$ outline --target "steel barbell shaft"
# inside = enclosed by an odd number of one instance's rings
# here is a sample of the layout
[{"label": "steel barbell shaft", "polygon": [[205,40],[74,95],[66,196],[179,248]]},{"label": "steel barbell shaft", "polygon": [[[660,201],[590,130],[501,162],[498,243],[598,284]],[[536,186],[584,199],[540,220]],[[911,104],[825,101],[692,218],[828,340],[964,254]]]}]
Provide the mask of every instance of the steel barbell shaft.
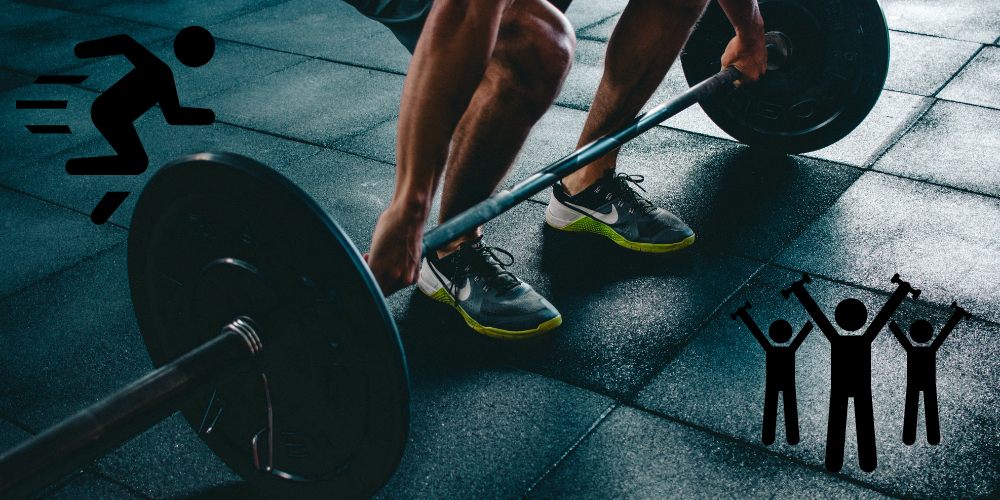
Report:
[{"label": "steel barbell shaft", "polygon": [[491,220],[537,193],[553,185],[561,179],[585,166],[717,91],[740,77],[740,72],[734,67],[729,67],[690,88],[681,94],[639,116],[620,128],[578,149],[569,155],[552,163],[509,189],[501,191],[427,232],[423,240],[423,254],[439,249],[479,226]]},{"label": "steel barbell shaft", "polygon": [[222,333],[198,347],[40,433],[34,437],[0,454],[0,499],[22,499],[43,488],[59,478],[81,467],[94,458],[116,447],[174,413],[184,403],[249,368],[261,347],[259,339],[248,322],[238,319],[223,329]]}]

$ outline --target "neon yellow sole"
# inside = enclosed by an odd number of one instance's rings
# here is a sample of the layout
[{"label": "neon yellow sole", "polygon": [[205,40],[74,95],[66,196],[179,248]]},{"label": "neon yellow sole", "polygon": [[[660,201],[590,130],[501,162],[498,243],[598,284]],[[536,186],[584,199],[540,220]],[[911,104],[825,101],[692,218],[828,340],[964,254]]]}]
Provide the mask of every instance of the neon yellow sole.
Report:
[{"label": "neon yellow sole", "polygon": [[469,326],[476,331],[484,335],[496,338],[511,340],[518,340],[536,337],[548,332],[561,325],[562,321],[561,315],[554,318],[543,323],[534,329],[519,331],[510,331],[501,329],[482,326],[468,315],[461,307],[455,303],[451,296],[443,287],[431,294],[427,296],[434,300],[450,305],[459,311]]},{"label": "neon yellow sole", "polygon": [[665,244],[657,244],[633,242],[626,239],[605,224],[590,217],[586,216],[562,228],[557,227],[546,221],[547,224],[556,229],[574,232],[588,232],[604,236],[610,239],[620,246],[636,251],[650,253],[664,253],[682,249],[692,244],[696,237],[693,235],[677,243]]}]

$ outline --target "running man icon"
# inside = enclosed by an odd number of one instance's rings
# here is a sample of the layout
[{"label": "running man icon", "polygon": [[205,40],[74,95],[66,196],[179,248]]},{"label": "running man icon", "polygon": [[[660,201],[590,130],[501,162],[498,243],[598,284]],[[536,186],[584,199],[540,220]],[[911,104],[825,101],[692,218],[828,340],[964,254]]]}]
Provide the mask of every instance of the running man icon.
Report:
[{"label": "running man icon", "polygon": [[762,442],[767,445],[773,444],[775,439],[778,392],[782,392],[785,414],[786,440],[791,446],[799,443],[799,431],[795,384],[795,353],[813,327],[811,322],[807,322],[788,346],[776,344],[783,344],[791,339],[793,330],[790,324],[784,320],[777,320],[770,325],[768,333],[775,344],[770,343],[747,311],[752,305],[748,302],[731,315],[732,319],[741,318],[764,349],[766,353],[766,375],[764,412],[762,434]]},{"label": "running man icon", "polygon": [[[74,51],[79,59],[115,55],[123,55],[136,67],[94,100],[91,109],[91,117],[96,127],[118,154],[109,156],[69,159],[66,164],[66,171],[73,175],[135,175],[143,173],[148,165],[148,158],[132,123],[158,102],[166,120],[170,125],[207,125],[215,122],[214,112],[208,109],[180,107],[172,70],[167,65],[129,36],[124,34],[77,44]],[[180,31],[175,38],[174,51],[179,61],[188,66],[196,67],[206,64],[214,54],[215,44],[211,34],[202,27],[191,26]]]},{"label": "running man icon", "polygon": [[[954,302],[950,306],[956,310],[931,345],[916,345],[910,342],[894,320],[888,324],[890,329],[907,353],[907,371],[903,434],[903,444],[910,445],[915,443],[918,411],[919,393],[923,391],[926,422],[927,440],[930,445],[937,445],[940,441],[940,430],[938,412],[936,384],[936,354],[938,349],[956,325],[962,316],[972,317]],[[933,335],[933,328],[927,320],[917,320],[910,327],[910,338],[918,344],[926,344]]]},{"label": "running man icon", "polygon": [[[66,163],[66,171],[72,175],[139,175],[147,169],[149,159],[132,123],[158,102],[167,122],[172,125],[208,125],[214,122],[216,116],[212,110],[180,106],[172,71],[166,64],[129,36],[125,34],[78,43],[73,51],[78,58],[124,55],[135,68],[95,99],[91,107],[92,122],[118,155],[69,159]],[[204,28],[193,26],[180,30],[174,41],[174,52],[180,62],[191,67],[203,66],[214,56],[215,44],[212,35]],[[90,214],[94,224],[103,224],[127,197],[130,192],[107,192]]]}]

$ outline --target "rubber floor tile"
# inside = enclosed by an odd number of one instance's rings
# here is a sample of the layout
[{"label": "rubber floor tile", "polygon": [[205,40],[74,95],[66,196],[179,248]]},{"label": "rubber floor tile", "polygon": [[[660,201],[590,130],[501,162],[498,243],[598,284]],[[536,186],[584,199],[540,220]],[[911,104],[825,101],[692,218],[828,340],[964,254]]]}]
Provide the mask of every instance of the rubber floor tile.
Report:
[{"label": "rubber floor tile", "polygon": [[[1000,475],[997,471],[998,446],[995,429],[1000,416],[996,403],[1000,395],[1000,377],[992,362],[998,354],[997,325],[963,318],[945,339],[936,353],[936,386],[940,428],[940,445],[928,445],[924,397],[920,397],[914,445],[902,443],[907,375],[907,353],[887,326],[878,334],[871,346],[871,379],[860,381],[872,387],[877,468],[871,473],[859,469],[855,399],[848,406],[842,475],[895,496],[926,498],[989,498],[1000,489]],[[783,456],[824,471],[827,448],[837,444],[826,441],[831,404],[831,347],[819,327],[811,329],[795,353],[794,380],[800,442],[789,445],[783,397],[777,408],[774,445],[762,442],[767,355],[741,319],[733,320],[729,315],[749,301],[753,306],[747,311],[762,331],[768,332],[773,321],[786,320],[797,335],[808,321],[815,323],[795,297],[784,299],[780,292],[802,277],[799,273],[769,267],[732,298],[712,321],[637,398],[638,405]],[[889,296],[814,278],[805,288],[835,325],[834,310],[843,299],[859,299],[867,308],[869,322],[886,303]],[[949,308],[908,300],[891,316],[905,334],[916,320],[929,320],[936,335],[955,312]],[[889,286],[891,275],[883,273],[876,277]]]},{"label": "rubber floor tile", "polygon": [[1000,151],[1000,110],[996,110],[950,102],[938,101],[913,127],[900,141],[885,153],[873,167],[876,170],[994,196],[1000,196],[1000,160],[996,159]]},{"label": "rubber floor tile", "polygon": [[920,299],[944,306],[956,300],[972,313],[994,321],[1000,318],[996,278],[1000,265],[1000,256],[997,227],[1000,222],[1000,200],[875,173],[865,173],[833,207],[778,256],[776,264],[880,290],[889,290],[885,277],[898,273],[924,292]]},{"label": "rubber floor tile", "polygon": [[619,407],[613,411],[579,447],[529,494],[527,498],[563,499],[751,498],[886,498],[880,494],[770,454],[757,448],[740,444],[628,407]]}]

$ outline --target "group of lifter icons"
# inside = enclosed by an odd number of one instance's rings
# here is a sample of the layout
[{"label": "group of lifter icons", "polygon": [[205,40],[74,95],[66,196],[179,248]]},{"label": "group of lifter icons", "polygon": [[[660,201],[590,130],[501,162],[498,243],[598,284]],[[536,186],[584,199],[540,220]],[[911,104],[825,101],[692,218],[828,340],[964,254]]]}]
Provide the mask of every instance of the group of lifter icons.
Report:
[{"label": "group of lifter icons", "polygon": [[[906,352],[907,360],[903,442],[911,446],[916,440],[919,393],[923,392],[928,444],[935,445],[941,442],[936,387],[936,352],[963,315],[969,317],[968,313],[953,302],[954,313],[932,342],[933,328],[927,320],[917,320],[910,326],[909,339],[891,317],[909,293],[916,299],[921,292],[895,275],[890,281],[898,286],[861,336],[839,334],[803,285],[812,282],[806,274],[781,293],[787,299],[794,295],[804,307],[831,344],[831,387],[825,463],[826,469],[836,472],[842,469],[849,397],[854,400],[859,466],[863,471],[873,472],[877,465],[871,381],[872,344],[876,337],[887,324]],[[773,444],[775,439],[778,393],[783,393],[787,442],[793,446],[799,442],[798,414],[795,392],[795,352],[813,328],[813,323],[808,321],[792,340],[793,328],[786,320],[775,320],[769,327],[770,342],[747,311],[752,305],[748,302],[730,316],[735,320],[740,317],[766,352],[766,374],[762,442],[767,445]],[[868,310],[858,299],[848,298],[838,304],[834,312],[836,324],[848,333],[860,330],[867,322]]]}]

